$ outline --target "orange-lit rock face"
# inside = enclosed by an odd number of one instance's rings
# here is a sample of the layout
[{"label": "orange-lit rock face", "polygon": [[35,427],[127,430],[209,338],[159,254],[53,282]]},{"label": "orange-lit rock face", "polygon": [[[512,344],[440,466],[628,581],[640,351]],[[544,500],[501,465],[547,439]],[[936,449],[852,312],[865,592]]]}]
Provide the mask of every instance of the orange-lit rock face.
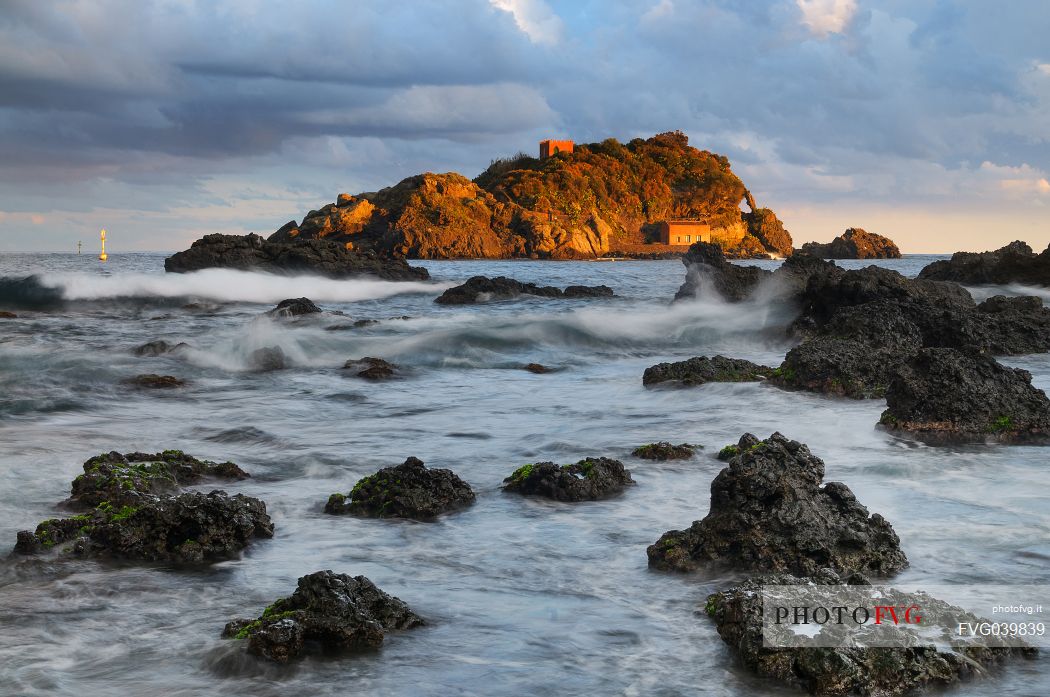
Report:
[{"label": "orange-lit rock face", "polygon": [[545,159],[553,155],[558,152],[572,153],[574,148],[574,142],[571,140],[552,140],[548,139],[540,142],[540,159]]},{"label": "orange-lit rock face", "polygon": [[661,221],[659,227],[660,243],[674,245],[690,245],[696,242],[703,241],[707,242],[711,241],[711,225],[694,221]]}]

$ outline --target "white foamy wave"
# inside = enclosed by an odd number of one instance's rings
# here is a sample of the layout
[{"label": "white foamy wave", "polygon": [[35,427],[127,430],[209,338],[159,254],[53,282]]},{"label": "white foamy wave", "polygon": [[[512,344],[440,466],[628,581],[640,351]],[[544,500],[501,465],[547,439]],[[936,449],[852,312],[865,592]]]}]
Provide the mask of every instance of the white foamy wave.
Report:
[{"label": "white foamy wave", "polygon": [[42,284],[61,290],[65,300],[88,300],[123,297],[196,298],[225,302],[275,303],[290,297],[308,297],[317,302],[349,302],[384,298],[407,293],[439,293],[453,284],[395,281],[360,278],[339,280],[315,276],[284,276],[227,269],[206,269],[190,273],[162,275],[131,273],[109,276],[79,273],[46,274],[41,277]]}]

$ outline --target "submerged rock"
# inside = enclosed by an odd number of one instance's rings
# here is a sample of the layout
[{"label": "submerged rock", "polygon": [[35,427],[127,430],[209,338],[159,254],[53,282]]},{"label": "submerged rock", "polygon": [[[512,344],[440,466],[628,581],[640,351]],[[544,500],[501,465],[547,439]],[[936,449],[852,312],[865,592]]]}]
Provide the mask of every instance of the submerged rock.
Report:
[{"label": "submerged rock", "polygon": [[288,367],[288,363],[284,351],[278,346],[261,348],[254,351],[248,357],[247,365],[250,370],[261,372],[266,372],[282,370]]},{"label": "submerged rock", "polygon": [[425,268],[409,266],[403,259],[381,258],[371,251],[347,249],[346,245],[323,239],[300,239],[288,241],[268,241],[255,233],[244,236],[211,234],[194,242],[189,249],[175,254],[165,260],[165,271],[181,273],[216,267],[289,274],[315,274],[335,278],[371,276],[394,281],[412,281],[429,279],[429,274]]},{"label": "submerged rock", "polygon": [[0,319],[15,319],[19,317],[16,313],[8,311],[0,311]]},{"label": "submerged rock", "polygon": [[198,563],[233,558],[256,537],[273,537],[273,525],[261,500],[237,494],[231,497],[220,490],[206,494],[195,492],[166,497],[144,496],[135,504],[118,508],[106,501],[88,514],[42,522],[34,532],[22,531],[18,533],[15,551],[21,554],[32,554],[72,542],[72,547],[63,547],[76,556],[157,562]]},{"label": "submerged rock", "polygon": [[[826,569],[809,577],[779,575],[751,578],[733,588],[712,594],[707,600],[705,611],[713,620],[720,636],[748,670],[787,686],[806,690],[815,695],[849,695],[890,696],[936,689],[975,678],[988,677],[992,668],[1011,658],[1035,656],[1034,649],[1010,647],[993,637],[949,650],[938,650],[932,641],[906,648],[858,646],[838,647],[789,647],[767,646],[763,631],[763,608],[762,589],[769,586],[830,585],[847,582]],[[961,609],[922,594],[921,600],[923,611],[981,621]],[[848,580],[852,585],[870,585],[865,581],[854,577]],[[900,593],[910,600],[914,595]]]},{"label": "submerged rock", "polygon": [[136,505],[145,497],[178,492],[181,486],[198,484],[210,480],[234,481],[250,478],[249,474],[232,462],[217,463],[192,457],[179,450],[168,450],[154,454],[135,452],[124,454],[115,451],[92,457],[83,464],[83,473],[72,481],[70,498],[64,503],[76,509],[93,508],[107,501],[113,506]]},{"label": "submerged rock", "polygon": [[886,393],[887,407],[879,423],[889,430],[911,433],[932,441],[1044,441],[1050,438],[1050,401],[1042,391],[1032,386],[1028,371],[1003,366],[987,355],[965,353],[949,348],[926,348],[898,367]]},{"label": "submerged rock", "polygon": [[268,316],[278,318],[296,317],[311,314],[322,313],[321,307],[319,307],[308,298],[302,297],[301,298],[287,299],[283,300],[274,308],[266,313]]},{"label": "submerged rock", "polygon": [[174,376],[154,374],[140,374],[126,379],[122,382],[130,386],[147,389],[168,389],[182,387],[187,384],[185,380]]},{"label": "submerged rock", "polygon": [[727,260],[721,247],[715,243],[697,242],[691,246],[682,259],[687,269],[686,281],[676,293],[675,300],[689,300],[702,296],[708,288],[724,299],[735,302],[745,299],[754,289],[760,281],[773,275],[770,271],[753,266],[744,266],[733,264]]},{"label": "submerged rock", "polygon": [[641,446],[633,450],[632,455],[644,459],[663,461],[671,460],[688,459],[694,456],[695,450],[701,446],[692,445],[687,443],[682,443],[678,445],[674,445],[669,442],[662,441]]},{"label": "submerged rock", "polygon": [[738,382],[761,381],[774,373],[772,368],[756,364],[746,360],[729,358],[718,355],[712,358],[704,356],[672,363],[661,363],[647,368],[643,375],[643,385],[652,385],[671,382],[684,386],[696,386],[711,382]]},{"label": "submerged rock", "polygon": [[801,248],[801,253],[826,259],[884,259],[888,258],[897,259],[902,256],[895,243],[887,237],[869,232],[859,228],[848,228],[843,234],[828,243],[807,242]]},{"label": "submerged rock", "polygon": [[385,468],[357,482],[348,495],[332,494],[325,507],[325,512],[331,514],[348,514],[366,517],[429,520],[441,514],[472,505],[476,496],[469,485],[448,469],[428,469],[420,459],[411,456],[400,466]]},{"label": "submerged rock", "polygon": [[540,496],[560,501],[573,502],[603,499],[620,493],[628,486],[634,484],[631,474],[620,461],[603,457],[587,458],[576,463],[560,466],[551,462],[528,464],[521,467],[504,480],[504,491],[530,496]]},{"label": "submerged rock", "polygon": [[529,363],[524,366],[524,369],[527,371],[536,374],[544,374],[549,373],[554,371],[554,369],[544,365],[537,363]]},{"label": "submerged rock", "polygon": [[279,663],[286,663],[309,651],[318,650],[325,653],[377,648],[383,643],[386,632],[413,628],[426,624],[404,602],[383,592],[364,576],[353,577],[325,570],[301,577],[292,595],[278,600],[266,608],[259,618],[230,621],[221,633],[224,639],[245,639],[248,652]]},{"label": "submerged rock", "polygon": [[155,357],[189,347],[189,345],[183,342],[172,344],[163,340],[155,340],[137,347],[132,351],[134,355],[142,357]]},{"label": "submerged rock", "polygon": [[551,298],[580,298],[613,297],[614,291],[607,286],[569,286],[563,290],[552,286],[540,286],[530,283],[523,283],[504,276],[492,278],[481,276],[475,276],[459,286],[448,289],[434,301],[439,304],[461,305],[482,303],[497,300],[505,300],[527,295]]},{"label": "submerged rock", "polygon": [[360,359],[351,359],[346,362],[343,367],[344,370],[352,371],[357,377],[370,380],[380,380],[389,379],[395,377],[399,374],[399,367],[383,359],[374,357],[365,357]]},{"label": "submerged rock", "polygon": [[669,531],[647,549],[650,567],[687,572],[714,561],[737,568],[767,572],[776,571],[811,574],[827,567],[843,573],[856,572],[886,576],[897,572],[909,565],[891,525],[878,514],[870,515],[844,483],[830,482],[821,487],[825,463],[811,454],[807,446],[775,433],[763,442],[746,433],[726,466],[712,482],[710,513],[687,529]]},{"label": "submerged rock", "polygon": [[1029,245],[1021,241],[1015,241],[997,250],[981,253],[955,252],[949,260],[934,261],[919,272],[919,279],[950,281],[972,285],[1014,283],[1041,286],[1050,285],[1050,246],[1037,256]]}]

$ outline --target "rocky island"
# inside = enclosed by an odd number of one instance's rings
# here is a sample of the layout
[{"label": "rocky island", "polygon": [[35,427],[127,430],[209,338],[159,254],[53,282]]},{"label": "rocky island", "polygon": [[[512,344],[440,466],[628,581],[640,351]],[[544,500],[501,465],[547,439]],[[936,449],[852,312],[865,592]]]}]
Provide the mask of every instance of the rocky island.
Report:
[{"label": "rocky island", "polygon": [[901,254],[895,243],[889,238],[857,228],[850,227],[842,234],[828,243],[806,242],[799,251],[806,254],[826,259],[876,259],[901,258]]}]

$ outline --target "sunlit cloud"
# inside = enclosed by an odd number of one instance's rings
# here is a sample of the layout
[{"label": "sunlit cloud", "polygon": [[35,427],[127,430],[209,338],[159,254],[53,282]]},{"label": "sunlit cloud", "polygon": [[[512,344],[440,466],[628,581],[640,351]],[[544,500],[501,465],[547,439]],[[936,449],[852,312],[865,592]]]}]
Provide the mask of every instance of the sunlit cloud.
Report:
[{"label": "sunlit cloud", "polygon": [[492,6],[511,14],[520,30],[526,34],[533,43],[544,44],[556,44],[561,40],[564,29],[563,22],[543,0],[490,0]]},{"label": "sunlit cloud", "polygon": [[814,35],[823,37],[833,33],[842,33],[848,25],[857,10],[857,0],[796,0],[797,5],[802,14],[802,21]]}]

